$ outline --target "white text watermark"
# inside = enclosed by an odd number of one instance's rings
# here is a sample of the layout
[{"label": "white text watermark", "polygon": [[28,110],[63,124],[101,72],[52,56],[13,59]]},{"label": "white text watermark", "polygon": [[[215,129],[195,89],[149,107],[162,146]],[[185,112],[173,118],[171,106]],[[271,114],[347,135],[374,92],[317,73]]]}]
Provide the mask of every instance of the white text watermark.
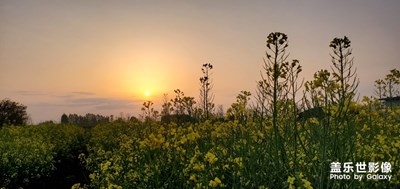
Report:
[{"label": "white text watermark", "polygon": [[364,179],[371,180],[386,180],[390,181],[392,177],[391,172],[392,167],[390,162],[367,162],[369,163],[363,162],[356,162],[354,165],[353,162],[344,162],[343,164],[339,162],[332,162],[330,165],[331,170],[330,171],[330,179],[343,180],[348,180],[352,179],[360,181]]}]

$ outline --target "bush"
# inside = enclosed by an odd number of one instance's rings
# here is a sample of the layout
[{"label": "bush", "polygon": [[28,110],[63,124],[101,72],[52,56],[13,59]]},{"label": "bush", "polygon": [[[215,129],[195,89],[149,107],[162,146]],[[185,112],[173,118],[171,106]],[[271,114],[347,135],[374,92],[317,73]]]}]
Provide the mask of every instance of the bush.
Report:
[{"label": "bush", "polygon": [[5,99],[0,102],[0,128],[5,125],[25,125],[28,118],[26,111],[27,107],[26,106],[16,102],[14,102],[8,99]]}]

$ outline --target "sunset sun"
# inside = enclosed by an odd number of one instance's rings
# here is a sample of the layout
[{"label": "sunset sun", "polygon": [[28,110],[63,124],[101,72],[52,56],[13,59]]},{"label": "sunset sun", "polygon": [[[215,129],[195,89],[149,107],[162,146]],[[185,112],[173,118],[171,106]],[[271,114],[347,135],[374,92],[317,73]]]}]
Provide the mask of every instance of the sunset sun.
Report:
[{"label": "sunset sun", "polygon": [[145,91],[145,93],[144,93],[146,97],[149,97],[151,95],[150,91]]}]

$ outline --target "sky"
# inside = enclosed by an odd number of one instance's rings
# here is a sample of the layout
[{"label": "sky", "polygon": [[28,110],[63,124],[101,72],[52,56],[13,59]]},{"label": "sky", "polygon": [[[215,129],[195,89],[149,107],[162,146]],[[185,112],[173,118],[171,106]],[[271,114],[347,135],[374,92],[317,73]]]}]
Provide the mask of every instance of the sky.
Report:
[{"label": "sky", "polygon": [[399,37],[400,29],[400,0],[374,1],[369,0],[311,1],[302,0],[294,1],[226,1],[222,0],[214,1],[174,0],[158,1],[123,1],[87,0],[83,1],[35,0],[0,0],[0,99],[8,98],[26,105],[28,113],[34,123],[49,120],[59,121],[63,113],[115,115],[138,115],[144,101],[150,100],[154,102],[157,109],[161,106],[163,93],[167,93],[170,99],[174,97],[173,90],[178,89],[198,100],[202,64],[210,62],[213,66],[212,74],[214,103],[227,109],[240,91],[245,90],[255,93],[256,81],[260,81],[267,35],[272,32],[281,32],[288,35],[289,43],[289,59],[298,59],[303,67],[300,77],[310,81],[315,72],[321,69],[330,69],[331,64],[329,42],[336,37],[348,36],[353,50],[354,62],[360,82],[358,90],[361,96],[372,96],[374,81],[385,76],[392,68],[400,69]]}]

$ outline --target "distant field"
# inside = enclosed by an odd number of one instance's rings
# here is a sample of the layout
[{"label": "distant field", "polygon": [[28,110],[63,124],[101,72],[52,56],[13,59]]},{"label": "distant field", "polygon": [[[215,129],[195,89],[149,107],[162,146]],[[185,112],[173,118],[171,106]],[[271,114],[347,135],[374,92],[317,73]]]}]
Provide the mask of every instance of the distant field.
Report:
[{"label": "distant field", "polygon": [[[297,137],[295,137],[294,126],[283,117],[279,126],[280,139],[276,140],[270,118],[260,122],[251,119],[216,122],[210,121],[195,123],[163,123],[149,120],[145,122],[115,122],[101,125],[85,130],[76,126],[58,125],[49,125],[18,127],[5,127],[0,130],[0,149],[1,153],[0,172],[0,185],[10,189],[19,186],[28,188],[32,186],[49,187],[49,178],[70,177],[57,180],[69,188],[75,183],[74,188],[84,187],[95,188],[207,188],[215,187],[240,188],[398,188],[400,184],[399,162],[400,158],[400,109],[373,109],[370,101],[362,104],[353,104],[358,112],[338,121],[333,117],[329,119],[329,126],[326,118],[304,118],[297,122]],[[79,173],[69,170],[71,175],[61,174],[64,168],[63,161],[71,162],[78,159],[85,169],[76,169]],[[339,162],[341,166],[341,174],[337,173],[332,176],[332,162]],[[368,162],[379,162],[379,170],[375,173],[370,173]],[[353,170],[346,174],[344,162],[352,162]],[[390,163],[390,172],[385,173],[382,164]],[[354,174],[363,175],[361,181],[354,180]],[[362,167],[356,166],[358,162],[365,162],[364,173]],[[390,182],[387,177],[378,175],[390,175]],[[80,164],[70,164],[76,166]]]}]

